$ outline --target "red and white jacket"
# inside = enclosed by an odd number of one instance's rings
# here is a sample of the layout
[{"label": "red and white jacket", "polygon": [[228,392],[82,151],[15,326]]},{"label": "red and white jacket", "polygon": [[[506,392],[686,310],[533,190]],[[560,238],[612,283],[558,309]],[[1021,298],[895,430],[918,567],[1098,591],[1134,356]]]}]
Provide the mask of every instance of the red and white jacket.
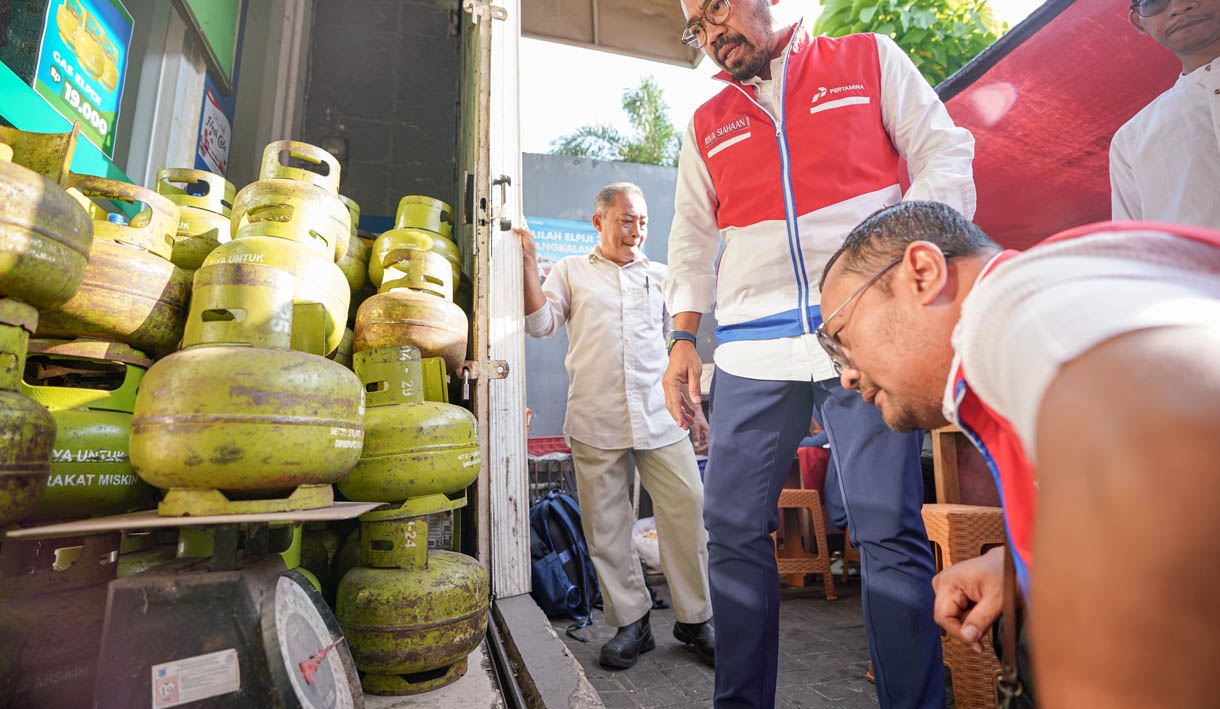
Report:
[{"label": "red and white jacket", "polygon": [[[942,201],[971,218],[976,204],[971,168],[974,140],[968,131],[954,125],[936,94],[909,59],[888,37],[866,33],[839,38],[816,37],[798,22],[782,55],[772,60],[771,81],[736,82],[725,72],[715,77],[729,85],[695,111],[680,153],[674,222],[669,237],[669,277],[664,288],[670,312],[710,312],[714,305],[718,325],[717,366],[735,375],[761,379],[814,380],[833,376],[830,364],[810,335],[820,322],[818,282],[826,260],[836,251],[852,228],[872,213],[905,198]],[[900,157],[907,161],[911,186],[903,195],[899,182]],[[726,246],[716,272],[721,240]]]}]

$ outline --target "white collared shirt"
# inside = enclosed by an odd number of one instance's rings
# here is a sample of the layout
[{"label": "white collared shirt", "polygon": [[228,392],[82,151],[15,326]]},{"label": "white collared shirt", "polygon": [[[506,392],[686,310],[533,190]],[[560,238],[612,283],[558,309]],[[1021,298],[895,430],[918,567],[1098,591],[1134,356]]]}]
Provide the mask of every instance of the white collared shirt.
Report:
[{"label": "white collared shirt", "polygon": [[600,256],[600,246],[588,255],[565,257],[554,265],[543,286],[547,304],[525,317],[526,331],[535,338],[551,337],[567,322],[569,342],[565,363],[570,379],[564,434],[590,446],[607,450],[631,448],[647,451],[675,443],[689,435],[676,425],[666,408],[661,381],[669,360],[663,341],[670,327],[661,289],[667,272],[665,264],[651,262],[643,255],[622,267]]},{"label": "white collared shirt", "polygon": [[1156,98],[1116,132],[1110,147],[1110,172],[1112,192],[1112,213],[1115,220],[1134,220],[1188,224],[1220,229],[1220,199],[1217,194],[1220,183],[1220,58],[1186,75],[1180,75],[1174,86]]}]

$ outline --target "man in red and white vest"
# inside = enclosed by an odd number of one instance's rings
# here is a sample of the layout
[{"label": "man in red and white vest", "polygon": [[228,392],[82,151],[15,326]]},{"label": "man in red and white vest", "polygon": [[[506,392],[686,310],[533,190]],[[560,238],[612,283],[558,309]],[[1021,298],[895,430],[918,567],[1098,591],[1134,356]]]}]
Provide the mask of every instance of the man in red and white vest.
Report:
[{"label": "man in red and white vest", "polygon": [[[894,430],[929,429],[955,421],[979,449],[993,474],[1002,498],[1010,550],[1027,603],[1040,705],[1058,707],[1214,706],[1213,659],[1220,655],[1220,569],[1215,546],[1220,530],[1220,231],[1183,225],[1131,222],[1100,223],[1060,233],[1022,253],[1002,250],[975,225],[942,204],[909,202],[880,211],[858,226],[828,265],[821,289],[829,314],[818,338],[841,371],[841,383],[875,406]],[[1003,548],[942,571],[935,580],[937,621],[949,633],[974,646],[1001,613]]]},{"label": "man in red and white vest", "polygon": [[[663,383],[669,412],[682,424],[690,405],[699,403],[701,363],[692,343],[702,315],[715,309],[718,342],[710,399],[710,448],[706,471],[704,517],[708,532],[709,574],[717,626],[716,707],[769,707],[775,704],[778,646],[778,579],[772,533],[778,525],[777,500],[812,412],[827,430],[833,458],[825,489],[837,522],[846,523],[861,554],[863,618],[881,707],[943,707],[945,701],[939,633],[931,616],[933,562],[920,512],[923,494],[919,433],[899,434],[887,430],[878,413],[840,386],[813,333],[820,322],[818,274],[853,226],[877,209],[907,199],[937,199],[971,215],[976,201],[972,177],[973,137],[952,122],[936,93],[890,37],[868,33],[835,38],[815,36],[807,22],[777,27],[771,9],[778,0],[683,0],[689,46],[700,46],[724,71],[716,77],[726,86],[696,111],[681,148],[665,293],[669,311],[675,313],[669,364]],[[899,172],[904,157],[909,188],[904,192]]]}]

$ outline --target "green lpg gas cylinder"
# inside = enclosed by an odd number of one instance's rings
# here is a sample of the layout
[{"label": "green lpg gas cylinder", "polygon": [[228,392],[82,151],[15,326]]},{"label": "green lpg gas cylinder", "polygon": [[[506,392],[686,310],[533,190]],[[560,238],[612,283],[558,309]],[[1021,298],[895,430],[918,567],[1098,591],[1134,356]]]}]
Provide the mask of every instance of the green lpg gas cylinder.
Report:
[{"label": "green lpg gas cylinder", "polygon": [[[270,236],[292,240],[308,245],[329,256],[333,262],[339,262],[347,252],[351,234],[349,212],[338,196],[340,166],[337,160],[327,152],[309,144],[293,141],[275,141],[265,148],[259,180],[248,185],[238,193],[233,204],[231,227],[234,238],[246,236]],[[294,160],[309,165],[311,169],[290,165]]]},{"label": "green lpg gas cylinder", "polygon": [[[253,269],[272,268],[289,272],[293,278],[292,290],[294,306],[315,303],[321,305],[325,313],[323,350],[316,354],[328,354],[338,349],[343,338],[351,293],[347,282],[340,268],[326,256],[307,246],[289,240],[258,236],[247,236],[221,245],[208,256],[196,277],[195,292],[188,321],[193,324],[201,317],[200,304],[213,298],[207,289],[216,288],[231,288],[236,284],[214,277],[211,267],[241,264]],[[194,344],[189,334],[184,340],[184,345]]]},{"label": "green lpg gas cylinder", "polygon": [[360,290],[364,285],[367,279],[368,266],[370,254],[370,248],[364,239],[354,236],[350,239],[347,254],[337,263],[348,282],[350,290],[354,293]]},{"label": "green lpg gas cylinder", "polygon": [[118,513],[155,506],[158,491],[136,477],[127,453],[137,388],[152,360],[122,344],[85,340],[70,342],[34,340],[30,343],[22,391],[51,410],[57,429],[46,495],[26,519],[41,520]]},{"label": "green lpg gas cylinder", "polygon": [[68,301],[79,287],[92,243],[93,225],[85,208],[58,183],[23,165],[46,166],[47,161],[60,167],[50,173],[66,177],[65,159],[70,161],[76,137],[76,129],[69,134],[42,136],[0,126],[0,297],[13,297],[40,308],[56,307]]},{"label": "green lpg gas cylinder", "polygon": [[354,331],[350,329],[345,329],[342,341],[337,349],[328,356],[332,360],[350,369],[353,367],[353,355]]},{"label": "green lpg gas cylinder", "polygon": [[201,170],[182,168],[167,168],[157,173],[156,191],[180,207],[181,215],[174,241],[171,259],[175,265],[186,270],[197,270],[211,251],[231,238],[230,215],[236,191],[234,185],[218,175]]},{"label": "green lpg gas cylinder", "polygon": [[88,197],[104,202],[137,204],[144,208],[128,221],[109,217],[111,212],[102,208],[98,202],[90,202],[86,205],[94,222],[94,238],[114,241],[143,249],[166,260],[171,258],[175,237],[181,217],[178,206],[165,197],[151,190],[126,182],[93,176],[73,173],[68,177],[68,186],[75,188]]},{"label": "green lpg gas cylinder", "polygon": [[399,228],[382,233],[374,242],[368,260],[368,276],[376,287],[382,284],[386,258],[393,251],[412,248],[432,252],[442,257],[450,264],[453,274],[453,283],[456,285],[462,276],[461,266],[462,262],[459,249],[452,241],[434,232],[416,228]]},{"label": "green lpg gas cylinder", "polygon": [[139,477],[161,488],[218,490],[236,496],[285,491],[297,486],[331,484],[349,472],[359,460],[363,434],[364,391],[353,372],[325,358],[292,350],[257,347],[208,346],[185,349],[158,362],[145,375],[136,400],[130,448],[131,461]]},{"label": "green lpg gas cylinder", "polygon": [[420,349],[424,357],[442,356],[451,371],[458,371],[465,358],[469,325],[466,314],[449,300],[452,293],[452,274],[446,261],[434,253],[415,249],[402,249],[391,252],[387,257],[387,270],[379,294],[366,300],[358,310],[355,331],[354,351],[401,345],[412,345]]},{"label": "green lpg gas cylinder", "polygon": [[86,337],[126,343],[135,349],[160,357],[174,350],[182,335],[191,289],[191,272],[180,269],[168,260],[143,249],[111,240],[97,239],[94,243],[81,285],[75,296],[59,308],[40,310],[37,335],[42,338],[63,339]]},{"label": "green lpg gas cylinder", "polygon": [[432,231],[448,239],[452,239],[453,211],[450,205],[441,200],[427,196],[409,195],[400,200],[396,214],[396,229],[416,228]]},{"label": "green lpg gas cylinder", "polygon": [[300,548],[300,568],[308,570],[319,583],[323,596],[333,603],[334,591],[338,579],[334,574],[335,562],[339,552],[340,538],[336,531],[327,527],[324,523],[311,523],[305,525]]},{"label": "green lpg gas cylinder", "polygon": [[439,688],[459,679],[465,673],[467,655],[480,644],[486,631],[489,594],[487,575],[475,559],[449,551],[427,551],[427,522],[418,518],[404,521],[363,522],[361,532],[361,566],[352,569],[341,579],[336,600],[336,614],[362,677],[362,685],[367,693],[386,695],[414,694]]},{"label": "green lpg gas cylinder", "polygon": [[21,377],[24,369],[29,335],[37,318],[37,313],[32,306],[10,299],[0,299],[0,526],[24,518],[43,497],[50,471],[51,456],[56,434],[56,426],[51,414],[45,407],[20,393]]},{"label": "green lpg gas cylinder", "polygon": [[480,468],[480,452],[475,418],[469,411],[457,406],[424,400],[424,386],[420,353],[416,347],[402,346],[365,350],[354,354],[354,367],[366,390],[365,434],[363,451],[357,466],[338,485],[339,492],[352,501],[399,502],[410,498],[439,493],[451,493],[463,490],[477,478]]}]

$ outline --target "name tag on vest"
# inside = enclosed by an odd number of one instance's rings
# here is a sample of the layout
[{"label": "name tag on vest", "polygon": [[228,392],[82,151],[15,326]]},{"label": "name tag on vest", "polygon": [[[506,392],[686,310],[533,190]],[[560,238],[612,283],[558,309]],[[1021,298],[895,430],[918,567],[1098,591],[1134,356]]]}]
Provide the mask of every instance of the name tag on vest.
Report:
[{"label": "name tag on vest", "polygon": [[748,116],[740,116],[722,125],[702,138],[707,159],[709,159],[725,149],[748,139],[752,136],[750,125],[750,120]]}]

